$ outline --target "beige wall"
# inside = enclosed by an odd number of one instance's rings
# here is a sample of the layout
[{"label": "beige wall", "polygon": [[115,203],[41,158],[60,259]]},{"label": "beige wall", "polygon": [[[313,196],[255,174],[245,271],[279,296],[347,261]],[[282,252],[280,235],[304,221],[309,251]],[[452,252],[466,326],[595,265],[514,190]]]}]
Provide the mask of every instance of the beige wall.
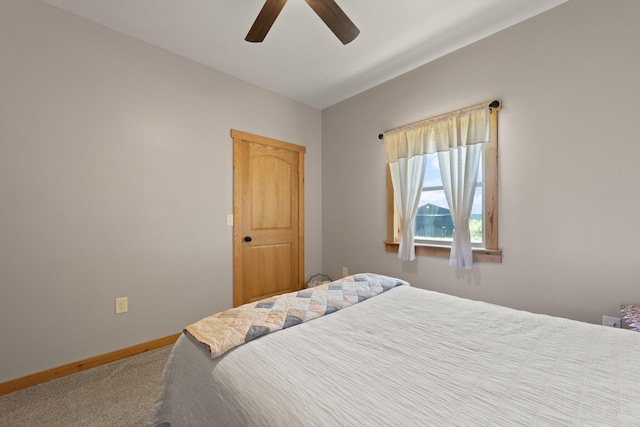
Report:
[{"label": "beige wall", "polygon": [[[640,172],[640,146],[638,110],[640,57],[638,53],[640,2],[634,0],[580,0],[567,3],[323,111],[323,257],[325,273],[339,277],[342,266],[348,266],[351,272],[371,271],[402,277],[416,286],[532,311],[599,323],[603,314],[618,316],[620,303],[640,302],[639,252]],[[401,263],[396,254],[384,252],[383,242],[386,234],[384,148],[377,136],[380,132],[432,116],[497,98],[504,100],[499,125],[500,198],[499,205],[500,245],[504,252],[503,264],[478,264],[465,273],[452,270],[444,259],[422,257],[416,262]]]},{"label": "beige wall", "polygon": [[[320,112],[92,23],[35,0],[1,0],[0,9],[0,265],[0,383],[12,379],[179,332],[187,324],[232,305],[232,228],[225,226],[225,215],[232,212],[232,128],[306,146],[306,276],[321,271],[321,116]],[[130,313],[114,316],[114,298],[128,296]]]}]

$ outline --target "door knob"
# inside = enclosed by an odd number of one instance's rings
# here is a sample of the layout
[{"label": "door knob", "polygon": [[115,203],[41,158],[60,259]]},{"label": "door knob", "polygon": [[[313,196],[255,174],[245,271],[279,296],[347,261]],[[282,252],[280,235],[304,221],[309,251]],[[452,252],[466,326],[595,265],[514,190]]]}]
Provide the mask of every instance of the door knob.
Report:
[{"label": "door knob", "polygon": [[250,236],[245,236],[244,239],[245,242],[250,242],[252,241],[252,237]]}]

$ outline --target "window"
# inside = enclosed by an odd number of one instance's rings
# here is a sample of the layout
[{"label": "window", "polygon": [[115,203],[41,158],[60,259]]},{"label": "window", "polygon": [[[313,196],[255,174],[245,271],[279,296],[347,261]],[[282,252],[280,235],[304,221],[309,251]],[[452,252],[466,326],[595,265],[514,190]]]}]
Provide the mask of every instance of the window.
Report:
[{"label": "window", "polygon": [[[448,205],[443,187],[438,159],[436,154],[428,154],[427,159],[427,166],[414,227],[415,241],[421,243],[441,244],[450,245],[453,239],[454,226],[453,221]],[[469,221],[472,246],[477,247],[484,247],[483,228],[482,167],[478,172],[471,217]]]},{"label": "window", "polygon": [[[490,139],[488,143],[483,144],[482,153],[471,217],[469,222],[474,262],[502,262],[502,251],[498,248],[497,207],[498,202],[497,185],[497,114],[492,114],[490,121]],[[415,235],[416,255],[449,257],[454,228],[441,181],[437,154],[428,154],[427,163],[420,202],[415,222]],[[395,208],[393,188],[388,167],[387,168],[387,239],[384,246],[388,252],[398,252],[399,242],[399,219]]]}]

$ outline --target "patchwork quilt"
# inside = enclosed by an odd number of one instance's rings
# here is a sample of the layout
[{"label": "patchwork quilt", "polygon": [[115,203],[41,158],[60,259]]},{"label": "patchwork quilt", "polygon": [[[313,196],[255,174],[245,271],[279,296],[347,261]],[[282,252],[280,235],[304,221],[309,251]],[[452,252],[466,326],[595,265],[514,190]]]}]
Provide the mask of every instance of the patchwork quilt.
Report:
[{"label": "patchwork quilt", "polygon": [[333,282],[302,290],[271,297],[224,311],[205,318],[187,327],[184,333],[193,337],[210,351],[212,358],[216,358],[235,347],[271,332],[284,329],[334,312],[358,303],[398,286],[409,286],[409,283],[398,279],[376,274],[366,273],[349,276]]}]

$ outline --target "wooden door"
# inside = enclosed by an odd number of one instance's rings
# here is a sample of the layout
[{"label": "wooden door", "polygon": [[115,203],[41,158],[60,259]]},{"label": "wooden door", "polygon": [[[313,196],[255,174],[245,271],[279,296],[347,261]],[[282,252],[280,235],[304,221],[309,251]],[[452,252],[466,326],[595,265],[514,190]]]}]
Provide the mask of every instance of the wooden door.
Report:
[{"label": "wooden door", "polygon": [[302,289],[304,284],[304,158],[305,148],[289,143],[233,130],[232,135],[234,143],[234,306],[240,305],[278,294]]}]

